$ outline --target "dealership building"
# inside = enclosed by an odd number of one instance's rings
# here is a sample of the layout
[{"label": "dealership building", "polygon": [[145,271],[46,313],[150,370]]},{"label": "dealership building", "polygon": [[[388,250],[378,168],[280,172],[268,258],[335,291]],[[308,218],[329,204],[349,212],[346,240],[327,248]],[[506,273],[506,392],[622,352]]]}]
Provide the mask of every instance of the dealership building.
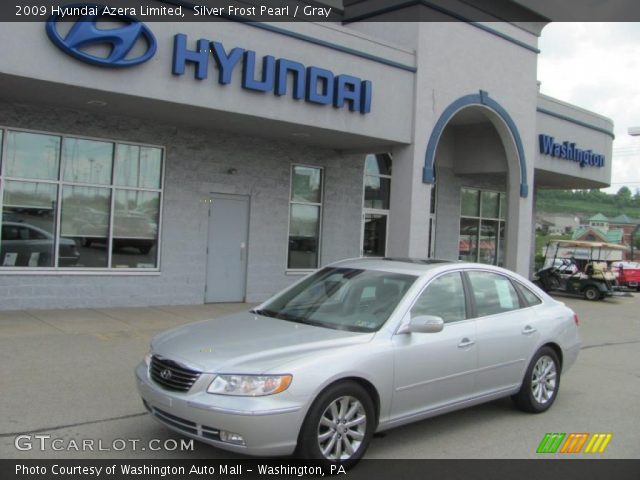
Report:
[{"label": "dealership building", "polygon": [[[337,260],[364,255],[468,260],[501,265],[529,277],[533,255],[536,188],[604,188],[610,183],[613,122],[607,118],[541,94],[537,81],[538,39],[547,17],[527,10],[539,21],[463,21],[474,1],[449,10],[428,2],[343,1],[312,3],[333,8],[325,21],[244,23],[230,19],[214,21],[151,21],[143,17],[121,16],[111,26],[90,12],[80,21],[62,21],[57,13],[43,21],[3,23],[0,29],[0,201],[2,220],[0,255],[0,309],[61,308],[260,301],[316,269]],[[458,21],[399,22],[400,15]],[[502,2],[517,10],[524,2]]]}]

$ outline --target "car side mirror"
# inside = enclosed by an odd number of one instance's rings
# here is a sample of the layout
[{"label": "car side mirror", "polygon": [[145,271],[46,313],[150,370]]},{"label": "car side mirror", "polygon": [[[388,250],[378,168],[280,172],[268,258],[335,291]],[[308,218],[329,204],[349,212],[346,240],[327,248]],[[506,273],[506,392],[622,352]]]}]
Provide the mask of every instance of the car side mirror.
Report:
[{"label": "car side mirror", "polygon": [[411,319],[409,323],[404,325],[397,333],[399,334],[410,333],[436,333],[442,331],[444,327],[444,321],[441,317],[432,315],[419,315]]}]

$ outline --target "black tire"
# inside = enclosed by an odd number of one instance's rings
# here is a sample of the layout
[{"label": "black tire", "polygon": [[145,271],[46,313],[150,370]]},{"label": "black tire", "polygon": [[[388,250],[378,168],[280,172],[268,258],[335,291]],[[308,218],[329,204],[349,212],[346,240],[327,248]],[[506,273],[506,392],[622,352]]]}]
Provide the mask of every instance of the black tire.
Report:
[{"label": "black tire", "polygon": [[[374,433],[377,423],[373,401],[366,390],[360,385],[354,382],[349,381],[332,385],[326,389],[316,398],[308,412],[299,435],[297,449],[295,455],[300,458],[318,460],[324,463],[340,464],[346,468],[352,467],[364,454]],[[352,422],[364,416],[364,424],[356,425],[352,428],[348,428],[346,420],[338,420],[338,426],[339,430],[321,423],[323,416],[327,421],[332,415],[330,406],[335,403],[339,403],[347,398],[345,410],[355,409],[355,416],[351,417]],[[334,439],[334,446],[340,441],[340,451],[346,450],[344,444],[357,444],[352,454],[342,453],[343,457],[335,459],[336,447],[330,449],[328,455],[323,454],[320,445],[320,436],[325,434],[328,448],[330,442]],[[342,414],[347,412],[338,412]]]},{"label": "black tire", "polygon": [[[559,360],[555,351],[549,347],[543,347],[536,352],[527,369],[519,392],[511,397],[517,407],[525,412],[534,413],[541,413],[549,409],[552,405],[557,397],[560,385],[561,370]],[[547,398],[542,393],[542,401],[536,397],[540,391],[536,389],[534,384],[539,376],[540,372],[540,367],[545,365],[550,360],[553,364],[553,369],[548,373],[556,372],[553,378],[545,376],[544,386],[548,388],[547,378],[554,381],[551,395]]]},{"label": "black tire", "polygon": [[583,294],[586,299],[592,301],[600,300],[601,298],[601,293],[599,289],[597,287],[593,286],[588,286],[583,290]]}]

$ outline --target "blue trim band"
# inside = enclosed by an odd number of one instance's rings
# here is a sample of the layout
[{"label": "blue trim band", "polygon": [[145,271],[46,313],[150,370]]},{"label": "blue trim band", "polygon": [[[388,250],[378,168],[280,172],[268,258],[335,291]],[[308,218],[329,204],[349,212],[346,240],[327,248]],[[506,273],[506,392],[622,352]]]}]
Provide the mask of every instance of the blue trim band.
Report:
[{"label": "blue trim band", "polygon": [[587,123],[546,109],[539,107],[536,110],[541,113],[584,127],[607,135],[614,139],[615,139],[615,135],[612,131],[593,125]]},{"label": "blue trim band", "polygon": [[490,109],[494,112],[504,121],[510,132],[513,138],[517,151],[520,168],[520,196],[525,199],[528,195],[528,190],[526,161],[522,141],[519,132],[515,123],[507,111],[497,102],[490,97],[486,91],[480,90],[478,94],[471,94],[459,98],[452,103],[446,108],[438,119],[429,138],[425,155],[425,161],[423,171],[423,183],[433,184],[435,180],[434,170],[435,154],[441,136],[446,126],[454,115],[467,106],[478,105],[484,106]]},{"label": "blue trim band", "polygon": [[344,21],[343,23],[351,23],[371,18],[376,16],[414,6],[423,6],[451,17],[454,19],[468,24],[532,52],[539,54],[540,50],[528,44],[480,23],[472,20],[451,10],[445,8],[426,0],[410,0],[403,3],[379,9],[372,12],[356,16]]},{"label": "blue trim band", "polygon": [[[272,25],[260,22],[252,22],[236,16],[222,15],[220,17],[239,23],[271,32],[330,49],[358,57],[388,66],[413,73],[417,73],[417,67],[401,63],[379,56],[316,38],[307,35],[294,32]],[[176,6],[181,6],[190,10],[194,10],[195,4],[181,0],[158,0],[161,2]]]}]

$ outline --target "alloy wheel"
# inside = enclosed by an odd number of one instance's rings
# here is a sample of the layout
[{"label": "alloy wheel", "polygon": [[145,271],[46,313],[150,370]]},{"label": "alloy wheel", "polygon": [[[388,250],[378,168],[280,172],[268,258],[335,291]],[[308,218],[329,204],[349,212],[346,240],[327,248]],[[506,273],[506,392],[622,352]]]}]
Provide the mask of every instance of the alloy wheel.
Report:
[{"label": "alloy wheel", "polygon": [[367,417],[365,408],[357,398],[350,396],[342,396],[332,401],[321,415],[317,432],[317,439],[320,450],[326,459],[341,461],[350,459],[359,449],[365,437],[367,425]]},{"label": "alloy wheel", "polygon": [[554,361],[549,355],[542,355],[537,361],[532,372],[531,389],[533,397],[539,404],[543,405],[550,401],[554,395],[556,390],[557,369]]}]

